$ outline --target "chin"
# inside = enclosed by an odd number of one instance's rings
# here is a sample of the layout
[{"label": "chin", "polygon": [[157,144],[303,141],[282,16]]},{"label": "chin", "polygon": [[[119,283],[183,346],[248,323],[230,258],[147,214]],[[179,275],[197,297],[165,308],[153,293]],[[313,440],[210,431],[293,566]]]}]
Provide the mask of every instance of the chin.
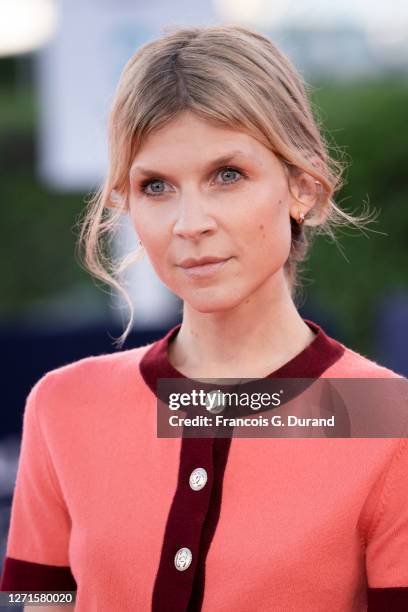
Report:
[{"label": "chin", "polygon": [[208,289],[208,295],[204,295],[204,292],[197,291],[194,296],[184,295],[182,298],[184,302],[188,303],[190,307],[199,312],[204,313],[208,313],[225,312],[238,306],[245,298],[241,297],[237,299],[232,299],[231,295],[226,295],[226,294],[217,296],[213,290]]}]

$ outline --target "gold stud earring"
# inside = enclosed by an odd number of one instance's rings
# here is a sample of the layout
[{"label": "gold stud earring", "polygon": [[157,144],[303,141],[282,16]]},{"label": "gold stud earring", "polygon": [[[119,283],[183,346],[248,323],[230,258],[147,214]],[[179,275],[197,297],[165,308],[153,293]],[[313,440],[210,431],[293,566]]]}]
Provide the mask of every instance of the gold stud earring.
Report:
[{"label": "gold stud earring", "polygon": [[298,222],[299,226],[300,225],[304,222],[305,216],[303,212],[300,212]]}]

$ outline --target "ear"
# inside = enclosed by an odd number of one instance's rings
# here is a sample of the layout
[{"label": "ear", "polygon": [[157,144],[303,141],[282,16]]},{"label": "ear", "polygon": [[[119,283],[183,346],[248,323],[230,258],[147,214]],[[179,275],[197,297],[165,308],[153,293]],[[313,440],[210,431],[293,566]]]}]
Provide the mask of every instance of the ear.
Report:
[{"label": "ear", "polygon": [[[321,194],[322,186],[311,174],[298,169],[296,169],[290,173],[289,180],[291,198],[290,209],[290,215],[297,221],[299,221],[299,217],[302,212],[304,216],[317,204]],[[322,167],[322,162],[317,156],[313,156],[310,160],[313,166]]]},{"label": "ear", "polygon": [[114,190],[111,191],[110,197],[106,203],[105,205],[107,208],[118,209],[122,209],[124,213],[125,211],[125,199],[118,191]]}]

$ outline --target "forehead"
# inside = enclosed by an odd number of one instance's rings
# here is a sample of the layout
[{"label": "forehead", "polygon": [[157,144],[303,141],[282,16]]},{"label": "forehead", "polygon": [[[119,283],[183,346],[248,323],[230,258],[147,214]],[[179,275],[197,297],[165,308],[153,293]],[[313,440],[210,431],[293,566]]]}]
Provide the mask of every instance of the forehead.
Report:
[{"label": "forehead", "polygon": [[132,160],[131,171],[137,172],[142,168],[152,168],[160,164],[170,165],[173,159],[179,164],[181,158],[185,164],[192,160],[199,165],[204,165],[218,159],[222,162],[222,158],[247,156],[256,159],[260,164],[263,155],[272,153],[266,147],[249,134],[241,130],[226,126],[219,126],[186,111],[164,126],[154,131],[145,138]]}]

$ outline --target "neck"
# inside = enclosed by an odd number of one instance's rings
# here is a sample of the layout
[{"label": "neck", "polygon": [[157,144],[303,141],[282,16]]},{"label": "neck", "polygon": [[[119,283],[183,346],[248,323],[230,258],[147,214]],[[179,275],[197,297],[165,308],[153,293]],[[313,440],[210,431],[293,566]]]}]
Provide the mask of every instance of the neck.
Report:
[{"label": "neck", "polygon": [[295,306],[284,278],[272,277],[246,300],[230,310],[211,313],[203,313],[193,309],[188,303],[184,305],[182,325],[176,337],[169,345],[168,357],[172,365],[185,376],[192,378],[226,378],[231,377],[252,378],[263,377],[277,369],[294,357],[313,341],[315,335],[301,317]]}]

